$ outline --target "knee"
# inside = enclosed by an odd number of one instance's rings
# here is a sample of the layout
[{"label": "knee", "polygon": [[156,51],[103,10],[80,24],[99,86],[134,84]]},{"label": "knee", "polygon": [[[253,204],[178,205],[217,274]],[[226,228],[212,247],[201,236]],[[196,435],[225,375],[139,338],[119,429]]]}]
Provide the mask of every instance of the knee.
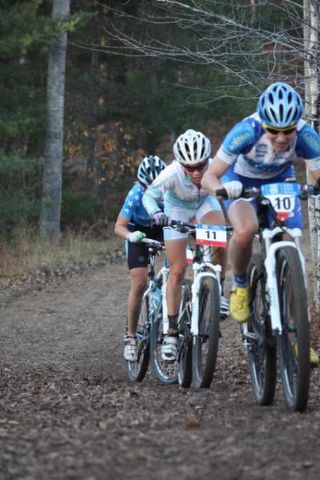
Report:
[{"label": "knee", "polygon": [[257,229],[255,225],[242,225],[235,229],[234,232],[234,241],[239,245],[246,245],[249,243],[251,243],[254,237],[257,232]]},{"label": "knee", "polygon": [[131,283],[131,291],[134,295],[139,297],[142,296],[147,286],[147,280],[144,278],[135,278]]}]

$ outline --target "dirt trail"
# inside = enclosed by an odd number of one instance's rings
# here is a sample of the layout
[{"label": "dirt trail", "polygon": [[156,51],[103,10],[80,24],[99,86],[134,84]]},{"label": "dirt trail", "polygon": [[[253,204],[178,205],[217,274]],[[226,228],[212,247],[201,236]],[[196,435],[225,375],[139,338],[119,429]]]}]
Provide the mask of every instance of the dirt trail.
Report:
[{"label": "dirt trail", "polygon": [[272,479],[277,478],[316,480],[320,475],[320,378],[319,369],[313,372],[309,408],[305,414],[292,414],[287,411],[279,388],[274,406],[263,408],[255,405],[237,326],[230,320],[223,322],[217,373],[212,387],[208,391],[182,390],[177,386],[160,386],[149,374],[142,384],[128,383],[123,361],[121,340],[126,314],[125,304],[129,285],[127,270],[124,265],[109,265],[70,279],[63,280],[61,284],[2,300],[0,322],[0,480],[40,480],[69,479],[86,480],[151,478],[157,480],[172,478],[193,479]]}]

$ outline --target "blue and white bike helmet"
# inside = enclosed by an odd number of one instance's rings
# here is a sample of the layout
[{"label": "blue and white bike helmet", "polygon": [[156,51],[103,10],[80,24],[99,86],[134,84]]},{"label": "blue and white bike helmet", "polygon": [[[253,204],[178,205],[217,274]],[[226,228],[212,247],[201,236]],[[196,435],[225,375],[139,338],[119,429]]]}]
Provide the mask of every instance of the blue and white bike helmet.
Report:
[{"label": "blue and white bike helmet", "polygon": [[138,168],[137,175],[138,180],[146,189],[166,166],[165,162],[164,162],[157,156],[153,156],[151,155],[144,158],[140,164]]},{"label": "blue and white bike helmet", "polygon": [[303,103],[300,94],[289,85],[283,82],[275,82],[268,87],[260,96],[257,107],[258,112],[262,122],[269,126],[281,129],[285,129],[292,126],[296,125],[302,116],[304,109]]},{"label": "blue and white bike helmet", "polygon": [[188,129],[186,132],[179,136],[174,145],[173,150],[174,155],[177,160],[183,165],[190,166],[198,164],[208,159],[211,153],[211,143],[209,139],[204,135],[200,132],[196,131],[192,129]]}]

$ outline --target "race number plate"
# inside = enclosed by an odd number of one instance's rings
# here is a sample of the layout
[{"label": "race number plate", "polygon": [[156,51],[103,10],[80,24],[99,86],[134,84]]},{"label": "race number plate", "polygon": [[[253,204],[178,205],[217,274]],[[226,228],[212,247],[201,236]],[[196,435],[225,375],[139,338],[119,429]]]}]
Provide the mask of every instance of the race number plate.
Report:
[{"label": "race number plate", "polygon": [[227,236],[226,227],[224,226],[213,225],[197,224],[196,227],[196,244],[201,245],[216,247],[221,247],[225,248],[227,245]]},{"label": "race number plate", "polygon": [[261,186],[261,193],[265,196],[271,201],[272,205],[276,212],[277,218],[283,221],[288,219],[290,215],[294,209],[295,205],[296,197],[300,192],[300,185],[296,183],[275,183]]}]

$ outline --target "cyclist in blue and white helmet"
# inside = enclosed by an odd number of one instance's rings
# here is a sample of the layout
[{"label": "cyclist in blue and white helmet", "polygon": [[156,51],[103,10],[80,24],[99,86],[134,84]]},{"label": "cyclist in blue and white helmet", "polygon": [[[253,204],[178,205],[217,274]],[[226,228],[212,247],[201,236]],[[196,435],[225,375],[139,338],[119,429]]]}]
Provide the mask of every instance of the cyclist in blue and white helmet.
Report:
[{"label": "cyclist in blue and white helmet", "polygon": [[162,227],[152,224],[152,220],[146,211],[142,203],[142,196],[147,188],[167,165],[157,156],[153,155],[149,155],[142,159],[137,171],[137,176],[138,182],[135,183],[128,193],[122,206],[115,225],[115,234],[126,241],[126,253],[131,282],[128,298],[128,311],[127,332],[124,338],[124,358],[128,361],[137,361],[137,341],[136,337],[137,323],[139,316],[143,294],[147,286],[148,280],[148,272],[147,268],[148,260],[148,246],[142,241],[146,237],[160,241],[164,240],[163,239]]},{"label": "cyclist in blue and white helmet", "polygon": [[159,174],[167,165],[157,156],[150,155],[144,158],[140,164],[138,168],[137,175],[138,180],[146,189],[152,183]]},{"label": "cyclist in blue and white helmet", "polygon": [[297,91],[287,84],[282,82],[276,82],[269,86],[261,95],[259,99],[257,109],[261,119],[264,123],[266,125],[280,129],[285,129],[296,125],[301,118],[304,110],[303,103],[301,97]]},{"label": "cyclist in blue and white helmet", "polygon": [[[233,230],[230,246],[230,254],[233,272],[233,284],[230,297],[230,313],[238,323],[246,321],[249,315],[249,299],[247,269],[251,255],[253,239],[257,231],[258,221],[254,205],[246,199],[240,198],[243,188],[260,187],[264,184],[279,183],[295,177],[294,165],[300,157],[304,159],[312,180],[320,185],[320,138],[317,132],[301,118],[304,110],[300,94],[291,86],[282,82],[274,82],[259,97],[256,112],[240,121],[228,132],[203,178],[202,185],[207,192],[214,193],[218,189],[224,187],[228,195],[225,205]],[[288,227],[302,227],[302,217],[300,203],[295,201],[295,210],[286,222]],[[311,363],[318,363],[317,353],[311,350]]]}]

